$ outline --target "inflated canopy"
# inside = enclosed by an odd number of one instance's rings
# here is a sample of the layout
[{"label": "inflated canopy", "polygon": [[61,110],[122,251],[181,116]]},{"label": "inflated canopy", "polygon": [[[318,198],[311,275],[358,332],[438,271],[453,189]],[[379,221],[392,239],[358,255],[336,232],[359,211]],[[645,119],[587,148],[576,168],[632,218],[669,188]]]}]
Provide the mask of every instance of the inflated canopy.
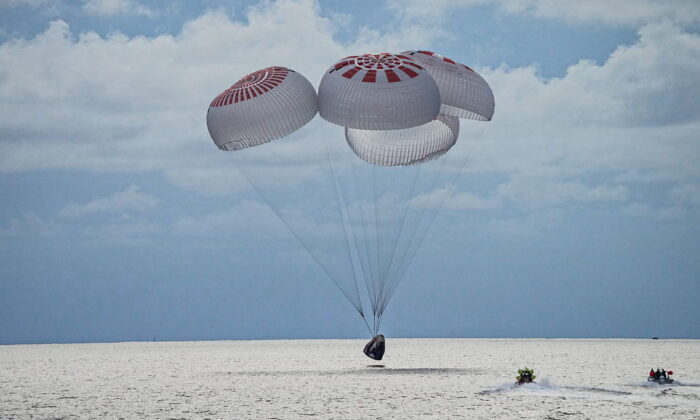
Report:
[{"label": "inflated canopy", "polygon": [[207,113],[207,125],[211,136],[217,146],[223,150],[236,150],[256,146],[288,135],[297,130],[314,118],[318,109],[316,90],[305,77],[294,71],[284,67],[269,67],[247,75],[216,97],[211,103]]},{"label": "inflated canopy", "polygon": [[409,56],[425,68],[435,81],[439,89],[442,103],[440,113],[448,115],[476,120],[491,120],[495,107],[494,96],[487,82],[471,68],[441,55],[430,51],[420,50],[416,51],[406,51],[401,55]]},{"label": "inflated canopy", "polygon": [[330,67],[323,77],[319,87],[319,112],[322,117],[331,123],[350,128],[366,130],[388,130],[409,128],[428,123],[436,117],[440,108],[440,95],[436,83],[423,67],[407,56],[386,53],[345,57]]},{"label": "inflated canopy", "polygon": [[395,130],[363,130],[346,128],[345,133],[348,144],[357,156],[369,163],[381,166],[389,166],[418,164],[446,153],[456,142],[459,132],[459,119],[455,117],[439,114],[433,121],[417,127]]}]

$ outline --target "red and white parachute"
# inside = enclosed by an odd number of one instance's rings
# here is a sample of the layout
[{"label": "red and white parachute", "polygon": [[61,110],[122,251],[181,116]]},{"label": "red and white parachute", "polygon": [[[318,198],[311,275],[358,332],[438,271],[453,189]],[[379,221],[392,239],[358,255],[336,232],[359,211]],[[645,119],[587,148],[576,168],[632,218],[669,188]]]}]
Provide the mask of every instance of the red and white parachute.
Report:
[{"label": "red and white parachute", "polygon": [[285,67],[269,67],[250,74],[244,77],[213,99],[207,114],[207,125],[211,136],[217,146],[222,150],[237,150],[255,146],[287,136],[311,121],[318,111],[316,91],[305,77]]},{"label": "red and white parachute", "polygon": [[490,121],[493,115],[495,106],[493,94],[489,86],[483,78],[471,68],[439,54],[429,51],[417,50],[419,51],[407,51],[402,54],[411,58],[422,65],[434,79],[440,92],[441,102],[440,113],[457,117],[482,121]]},{"label": "red and white parachute", "polygon": [[[460,131],[460,119],[490,121],[494,113],[494,96],[487,82],[472,68],[433,52],[418,50],[398,54],[386,53],[354,55],[340,59],[325,71],[317,91],[303,75],[284,67],[270,67],[247,75],[213,99],[207,113],[208,130],[217,147],[241,157],[237,165],[328,276],[334,282],[367,322],[360,290],[364,283],[373,316],[372,334],[376,334],[383,312],[426,235],[445,196],[435,192],[450,190],[440,183],[439,171],[429,165],[444,162],[457,142]],[[318,112],[325,121],[344,127],[346,143],[329,136],[308,140],[297,148],[293,147],[299,135],[278,143],[271,141],[288,136],[310,122]],[[303,194],[287,194],[282,190],[267,191],[257,182],[262,176],[283,182],[296,175],[306,183]],[[322,162],[310,162],[321,147],[327,150],[329,173],[324,177],[313,177]],[[336,234],[340,235],[335,248],[325,239]],[[329,220],[332,206],[337,207],[337,221]],[[322,198],[322,180],[332,186]],[[292,170],[283,174],[270,174],[283,168]],[[304,159],[297,166],[295,159]]]},{"label": "red and white parachute", "polygon": [[334,124],[353,129],[372,130],[389,130],[409,128],[428,123],[436,117],[440,108],[440,95],[435,81],[423,68],[410,58],[381,53],[346,57],[331,66],[322,78],[319,88],[319,112],[322,118]]}]

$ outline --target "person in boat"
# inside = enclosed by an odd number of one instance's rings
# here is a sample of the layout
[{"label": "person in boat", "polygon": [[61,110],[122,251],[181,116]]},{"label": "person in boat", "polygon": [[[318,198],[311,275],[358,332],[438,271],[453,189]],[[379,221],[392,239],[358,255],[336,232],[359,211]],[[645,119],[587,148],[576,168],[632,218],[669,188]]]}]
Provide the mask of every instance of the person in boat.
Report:
[{"label": "person in boat", "polygon": [[529,383],[533,382],[535,378],[533,369],[524,368],[518,370],[518,376],[516,377],[517,383],[518,384]]},{"label": "person in boat", "polygon": [[654,378],[655,380],[659,380],[661,377],[661,373],[659,368],[657,368],[655,372]]},{"label": "person in boat", "polygon": [[667,374],[665,370],[665,369],[662,368],[661,373],[661,378],[666,379],[667,379]]},{"label": "person in boat", "polygon": [[649,373],[649,377],[651,378],[654,378],[655,377],[655,373],[653,368],[652,367]]}]

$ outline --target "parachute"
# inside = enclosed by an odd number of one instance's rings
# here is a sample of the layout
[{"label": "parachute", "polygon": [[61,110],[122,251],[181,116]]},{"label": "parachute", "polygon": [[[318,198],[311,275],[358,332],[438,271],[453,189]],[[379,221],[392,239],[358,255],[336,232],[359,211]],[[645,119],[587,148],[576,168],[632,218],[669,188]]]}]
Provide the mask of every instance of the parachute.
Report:
[{"label": "parachute", "polygon": [[347,143],[356,155],[365,161],[374,165],[385,166],[410,165],[418,164],[445,154],[456,142],[459,132],[459,122],[458,118],[442,114],[438,114],[431,122],[413,128],[393,130],[363,130],[346,128],[345,133]]},{"label": "parachute", "polygon": [[219,149],[232,151],[259,145],[287,136],[302,127],[314,117],[318,110],[315,90],[307,79],[292,70],[282,67],[270,67],[250,74],[242,78],[215,98],[211,103],[207,113],[207,125],[210,135]]},{"label": "parachute", "polygon": [[[400,54],[385,53],[357,55],[342,58],[328,68],[321,79],[318,93],[304,76],[286,67],[270,67],[245,76],[213,100],[207,113],[207,125],[212,139],[221,150],[231,151],[235,165],[359,314],[374,338],[365,349],[367,356],[380,360],[384,352],[384,337],[379,332],[384,311],[424,240],[475,142],[464,141],[464,147],[458,147],[458,137],[479,138],[480,124],[460,125],[459,118],[488,122],[494,114],[494,97],[486,81],[472,69],[438,54],[425,51],[408,51]],[[319,134],[308,137],[296,132],[309,122]],[[345,143],[337,131],[332,131],[333,125],[345,128]],[[329,125],[313,119],[317,112]]]},{"label": "parachute", "polygon": [[489,86],[483,78],[470,67],[431,51],[417,50],[419,51],[407,51],[403,53],[422,65],[433,78],[439,89],[441,100],[440,113],[461,118],[483,121],[490,121],[494,113],[495,103],[493,94]]},{"label": "parachute", "polygon": [[430,75],[411,58],[403,58],[387,53],[345,57],[332,65],[324,75],[319,86],[319,112],[322,118],[331,123],[350,128],[369,130],[388,130],[408,128],[428,123],[436,117],[440,108],[440,95],[437,85]]}]

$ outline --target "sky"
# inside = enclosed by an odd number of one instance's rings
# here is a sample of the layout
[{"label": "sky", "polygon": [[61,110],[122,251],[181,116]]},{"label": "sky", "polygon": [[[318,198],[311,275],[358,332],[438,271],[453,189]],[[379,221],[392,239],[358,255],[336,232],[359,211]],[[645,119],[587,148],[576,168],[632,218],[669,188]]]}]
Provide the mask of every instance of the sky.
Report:
[{"label": "sky", "polygon": [[[240,155],[218,151],[207,133],[206,111],[211,99],[239,78],[261,68],[278,64],[299,71],[317,87],[325,69],[342,57],[360,53],[428,49],[474,67],[491,85],[497,103],[494,119],[477,127],[464,121],[458,144],[469,160],[454,184],[432,186],[447,197],[383,317],[382,332],[390,337],[633,337],[700,338],[700,24],[700,3],[692,1],[433,0],[340,1],[282,0],[273,1],[3,0],[0,9],[0,344],[110,341],[317,338],[361,338],[370,335],[361,318],[268,204],[298,216],[292,226],[329,254],[343,241],[336,226],[310,230],[301,204],[328,205],[335,197],[315,188],[329,162],[316,150],[293,156],[300,166],[269,164],[259,180],[247,180]],[[293,146],[335,139],[344,145],[342,129],[317,118],[290,137]]]}]

